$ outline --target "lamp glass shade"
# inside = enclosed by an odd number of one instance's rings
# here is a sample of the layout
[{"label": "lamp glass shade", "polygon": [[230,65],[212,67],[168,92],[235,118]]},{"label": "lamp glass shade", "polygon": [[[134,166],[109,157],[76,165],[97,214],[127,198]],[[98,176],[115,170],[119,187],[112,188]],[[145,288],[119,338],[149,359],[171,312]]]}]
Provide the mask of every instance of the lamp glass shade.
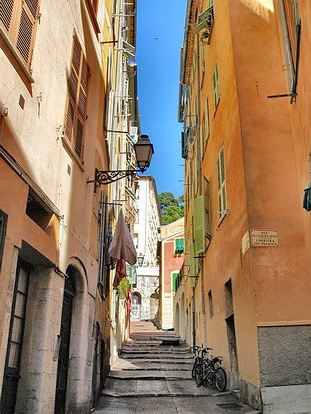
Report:
[{"label": "lamp glass shade", "polygon": [[150,142],[148,135],[141,135],[139,139],[135,145],[134,146],[138,168],[143,172],[144,171],[150,166],[152,156],[154,152],[153,146]]},{"label": "lamp glass shade", "polygon": [[139,254],[141,255],[138,255],[137,260],[138,265],[140,268],[143,264],[144,259],[144,255],[143,254]]}]

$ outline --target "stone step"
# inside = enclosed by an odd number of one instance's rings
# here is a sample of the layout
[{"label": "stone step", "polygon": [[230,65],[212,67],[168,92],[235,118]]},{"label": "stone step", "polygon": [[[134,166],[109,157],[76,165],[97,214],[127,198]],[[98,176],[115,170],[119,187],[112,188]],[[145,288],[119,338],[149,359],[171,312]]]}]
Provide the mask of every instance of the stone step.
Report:
[{"label": "stone step", "polygon": [[177,361],[184,362],[193,361],[193,356],[187,354],[185,355],[165,353],[148,353],[144,352],[140,353],[128,352],[121,352],[119,356],[120,358],[131,359],[142,359],[163,360],[167,360],[174,361],[179,360]]},{"label": "stone step", "polygon": [[137,345],[131,345],[123,344],[121,350],[122,352],[127,353],[135,353],[140,354],[144,353],[148,354],[150,353],[159,354],[163,353],[174,354],[188,355],[192,357],[193,357],[192,353],[190,353],[189,348],[178,348],[176,349],[168,347],[161,346],[159,347],[152,347],[146,346],[142,347]]},{"label": "stone step", "polygon": [[178,360],[174,360],[162,359],[164,360],[157,359],[159,360],[153,359],[149,359],[133,360],[127,359],[126,362],[135,366],[138,368],[142,366],[144,365],[142,364],[150,364],[156,367],[159,365],[162,367],[171,367],[169,366],[176,367],[172,369],[177,369],[176,366],[179,369],[184,368],[191,369],[193,365],[192,361],[187,362],[187,361]]},{"label": "stone step", "polygon": [[162,379],[166,379],[170,381],[193,381],[191,375],[191,371],[173,370],[168,371],[166,370],[155,370],[133,370],[111,371],[108,376],[109,378],[118,379],[129,380],[142,379],[147,380]]},{"label": "stone step", "polygon": [[[122,379],[118,379],[108,378],[105,384],[106,385],[101,395],[117,397],[133,397],[137,398],[145,396],[151,397],[170,396],[168,397],[181,396],[185,397],[202,396],[215,396],[220,395],[210,387],[197,387],[194,380],[190,381],[169,381],[164,378],[152,379],[145,381],[141,379],[134,379],[130,381],[125,381]],[[221,393],[222,396],[227,393]]]}]

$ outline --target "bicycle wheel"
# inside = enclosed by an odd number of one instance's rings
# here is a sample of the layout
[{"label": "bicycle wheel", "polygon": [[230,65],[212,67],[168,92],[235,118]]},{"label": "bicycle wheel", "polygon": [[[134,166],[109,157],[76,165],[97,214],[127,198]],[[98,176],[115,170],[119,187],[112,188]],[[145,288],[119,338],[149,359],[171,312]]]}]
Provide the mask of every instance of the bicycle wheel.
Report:
[{"label": "bicycle wheel", "polygon": [[192,370],[192,375],[191,373],[192,378],[195,378],[195,372],[197,365],[197,360],[195,360]]},{"label": "bicycle wheel", "polygon": [[202,365],[197,365],[195,369],[195,378],[196,384],[199,388],[202,384],[203,380],[203,370]]},{"label": "bicycle wheel", "polygon": [[226,372],[221,368],[217,368],[214,375],[215,375],[215,383],[214,381],[215,387],[216,389],[221,392],[225,391],[227,383],[227,381]]},{"label": "bicycle wheel", "polygon": [[213,385],[213,372],[211,368],[209,367],[208,367],[206,375],[206,380],[208,384]]}]

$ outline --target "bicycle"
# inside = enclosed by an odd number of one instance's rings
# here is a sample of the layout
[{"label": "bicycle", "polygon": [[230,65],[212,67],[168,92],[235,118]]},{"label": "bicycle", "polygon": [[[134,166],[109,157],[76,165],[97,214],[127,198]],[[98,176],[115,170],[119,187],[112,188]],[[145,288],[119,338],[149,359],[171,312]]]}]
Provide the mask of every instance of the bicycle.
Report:
[{"label": "bicycle", "polygon": [[200,354],[203,348],[200,347],[195,345],[196,346],[191,347],[191,352],[195,354],[195,359],[192,370],[192,378],[195,378],[195,371],[197,366],[203,362],[201,360],[202,358]]},{"label": "bicycle", "polygon": [[207,355],[209,350],[213,349],[207,347],[205,348],[197,346],[192,346],[191,350],[195,355],[195,359],[194,364],[192,370],[192,378],[195,378],[196,380],[197,385],[200,386],[201,382],[200,377],[202,377],[204,360],[205,360],[205,355]]},{"label": "bicycle", "polygon": [[226,371],[220,366],[222,362],[222,357],[217,356],[210,359],[208,357],[204,358],[210,348],[199,348],[198,353],[198,358],[195,360],[194,375],[197,386],[205,385],[208,383],[214,387],[218,391],[222,392],[226,389],[227,381]]},{"label": "bicycle", "polygon": [[220,366],[222,362],[222,357],[218,356],[216,356],[206,362],[204,375],[203,376],[203,380],[204,380],[211,385],[217,390],[221,392],[225,391],[227,383],[227,378],[225,370]]}]

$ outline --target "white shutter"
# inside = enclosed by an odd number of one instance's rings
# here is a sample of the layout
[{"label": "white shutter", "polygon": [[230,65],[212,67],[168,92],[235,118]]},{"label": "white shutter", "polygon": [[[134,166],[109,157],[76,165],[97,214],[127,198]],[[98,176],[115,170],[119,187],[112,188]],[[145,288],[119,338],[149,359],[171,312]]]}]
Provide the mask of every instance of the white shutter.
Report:
[{"label": "white shutter", "polygon": [[226,213],[227,206],[226,199],[226,180],[225,165],[224,152],[224,148],[222,148],[219,154],[217,161],[218,186],[219,214],[219,218],[221,219]]}]

